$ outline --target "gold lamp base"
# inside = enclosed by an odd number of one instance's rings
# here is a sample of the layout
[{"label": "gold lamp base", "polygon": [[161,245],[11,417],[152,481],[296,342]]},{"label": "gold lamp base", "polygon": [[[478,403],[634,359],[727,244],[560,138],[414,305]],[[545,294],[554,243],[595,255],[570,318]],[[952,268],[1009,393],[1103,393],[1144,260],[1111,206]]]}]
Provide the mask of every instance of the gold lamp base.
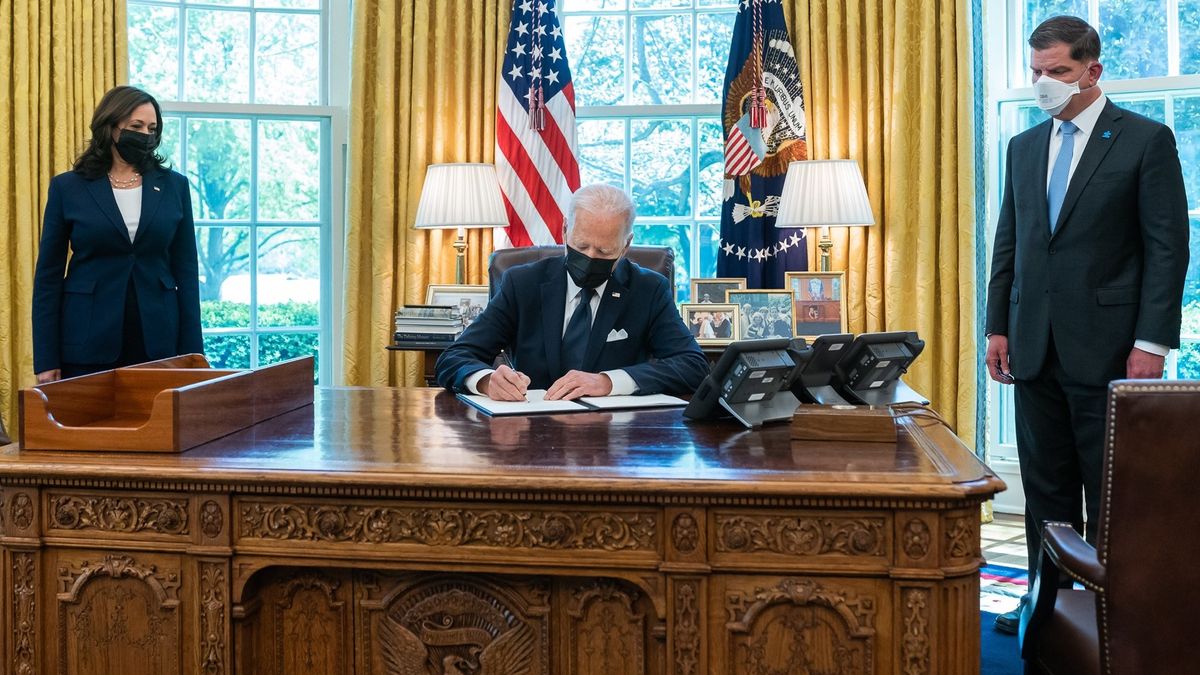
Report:
[{"label": "gold lamp base", "polygon": [[459,227],[457,230],[457,237],[453,244],[453,246],[456,251],[456,284],[461,285],[465,284],[465,252],[467,248],[467,242],[465,238],[465,228]]}]

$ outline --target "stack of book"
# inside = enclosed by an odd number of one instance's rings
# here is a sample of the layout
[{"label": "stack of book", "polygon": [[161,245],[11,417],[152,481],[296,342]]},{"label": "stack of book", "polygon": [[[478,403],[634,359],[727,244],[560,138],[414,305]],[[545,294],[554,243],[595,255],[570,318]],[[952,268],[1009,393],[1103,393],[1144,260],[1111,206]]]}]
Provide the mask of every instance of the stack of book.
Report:
[{"label": "stack of book", "polygon": [[464,328],[464,321],[457,307],[436,305],[406,305],[395,312],[395,342],[429,342],[450,344],[460,335]]}]

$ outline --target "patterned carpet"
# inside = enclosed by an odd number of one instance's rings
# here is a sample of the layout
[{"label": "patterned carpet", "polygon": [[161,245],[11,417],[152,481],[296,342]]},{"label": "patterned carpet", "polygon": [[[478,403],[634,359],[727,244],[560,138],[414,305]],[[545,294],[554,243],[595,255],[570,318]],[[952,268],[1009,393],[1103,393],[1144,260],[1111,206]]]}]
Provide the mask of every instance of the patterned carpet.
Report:
[{"label": "patterned carpet", "polygon": [[981,571],[981,675],[1022,675],[1023,664],[1020,658],[1017,637],[1000,633],[993,628],[993,623],[997,615],[1015,609],[1020,597],[1027,588],[1027,570],[998,565],[987,565]]}]

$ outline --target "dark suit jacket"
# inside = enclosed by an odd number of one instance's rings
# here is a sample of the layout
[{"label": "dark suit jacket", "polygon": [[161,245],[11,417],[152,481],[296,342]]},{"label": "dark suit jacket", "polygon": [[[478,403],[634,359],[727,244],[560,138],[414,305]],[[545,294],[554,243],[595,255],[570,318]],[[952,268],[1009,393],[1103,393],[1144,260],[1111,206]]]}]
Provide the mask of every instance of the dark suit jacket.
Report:
[{"label": "dark suit jacket", "polygon": [[[116,361],[121,352],[126,289],[132,278],[139,306],[147,355],[152,359],[203,351],[200,320],[197,253],[189,188],[185,177],[171,170],[153,171],[143,177],[141,218],[135,239],[132,243],[106,176],[92,181],[72,171],[55,176],[50,183],[34,283],[33,309],[34,368],[36,373],[61,367],[61,363],[100,364]],[[64,278],[69,243],[72,256]]]},{"label": "dark suit jacket", "polygon": [[[637,384],[639,394],[693,392],[709,371],[707,361],[676,310],[670,285],[662,275],[621,259],[606,287],[598,307],[586,351],[583,370],[591,373],[623,368]],[[561,363],[561,339],[565,317],[567,275],[564,257],[553,257],[509,269],[502,278],[500,290],[475,322],[437,359],[436,370],[438,384],[457,392],[466,392],[465,381],[472,373],[490,367],[502,348],[508,349],[515,368],[530,377],[532,389],[546,389],[566,372]],[[627,339],[606,341],[611,331],[626,331]]]},{"label": "dark suit jacket", "polygon": [[1070,182],[1053,237],[1048,223],[1047,182],[1051,121],[1047,121],[1011,139],[1008,150],[1005,188],[997,227],[987,305],[986,333],[1008,336],[1011,372],[1019,380],[1037,376],[1044,362],[1052,333],[1055,350],[1066,373],[1082,383],[1100,386],[1125,375],[1125,363],[1136,338],[1175,348],[1179,345],[1182,293],[1189,258],[1187,202],[1174,136],[1168,127],[1109,103],[1103,108]]}]

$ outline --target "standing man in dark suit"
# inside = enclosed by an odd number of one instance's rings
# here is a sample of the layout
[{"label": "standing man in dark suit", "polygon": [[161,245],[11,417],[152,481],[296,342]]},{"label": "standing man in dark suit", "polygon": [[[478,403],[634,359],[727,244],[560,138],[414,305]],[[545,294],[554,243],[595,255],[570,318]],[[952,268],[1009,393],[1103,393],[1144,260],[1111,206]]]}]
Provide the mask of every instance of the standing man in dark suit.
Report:
[{"label": "standing man in dark suit", "polygon": [[[575,192],[567,214],[566,255],[512,268],[504,275],[499,291],[476,321],[437,359],[437,383],[455,392],[484,394],[495,400],[524,400],[527,388],[546,389],[547,399],[574,399],[584,396],[694,392],[709,370],[706,359],[675,307],[671,284],[664,276],[633,264],[623,257],[632,241],[633,204],[622,190],[606,185],[590,185]],[[503,349],[512,363],[490,367]]]},{"label": "standing man in dark suit", "polygon": [[[1079,18],[1060,16],[1046,20],[1030,35],[1031,66],[1037,102],[1053,118],[1013,138],[1008,147],[1005,188],[996,231],[986,317],[988,371],[994,381],[1015,385],[1017,444],[1026,501],[1026,526],[1031,582],[1036,568],[1045,521],[1067,521],[1081,529],[1085,501],[1088,540],[1093,542],[1099,509],[1107,384],[1117,378],[1161,378],[1168,348],[1178,347],[1183,286],[1189,258],[1187,202],[1174,136],[1168,127],[1112,104],[1099,89],[1101,44],[1095,30]],[[996,619],[997,630],[1016,633],[1021,607]]]}]

